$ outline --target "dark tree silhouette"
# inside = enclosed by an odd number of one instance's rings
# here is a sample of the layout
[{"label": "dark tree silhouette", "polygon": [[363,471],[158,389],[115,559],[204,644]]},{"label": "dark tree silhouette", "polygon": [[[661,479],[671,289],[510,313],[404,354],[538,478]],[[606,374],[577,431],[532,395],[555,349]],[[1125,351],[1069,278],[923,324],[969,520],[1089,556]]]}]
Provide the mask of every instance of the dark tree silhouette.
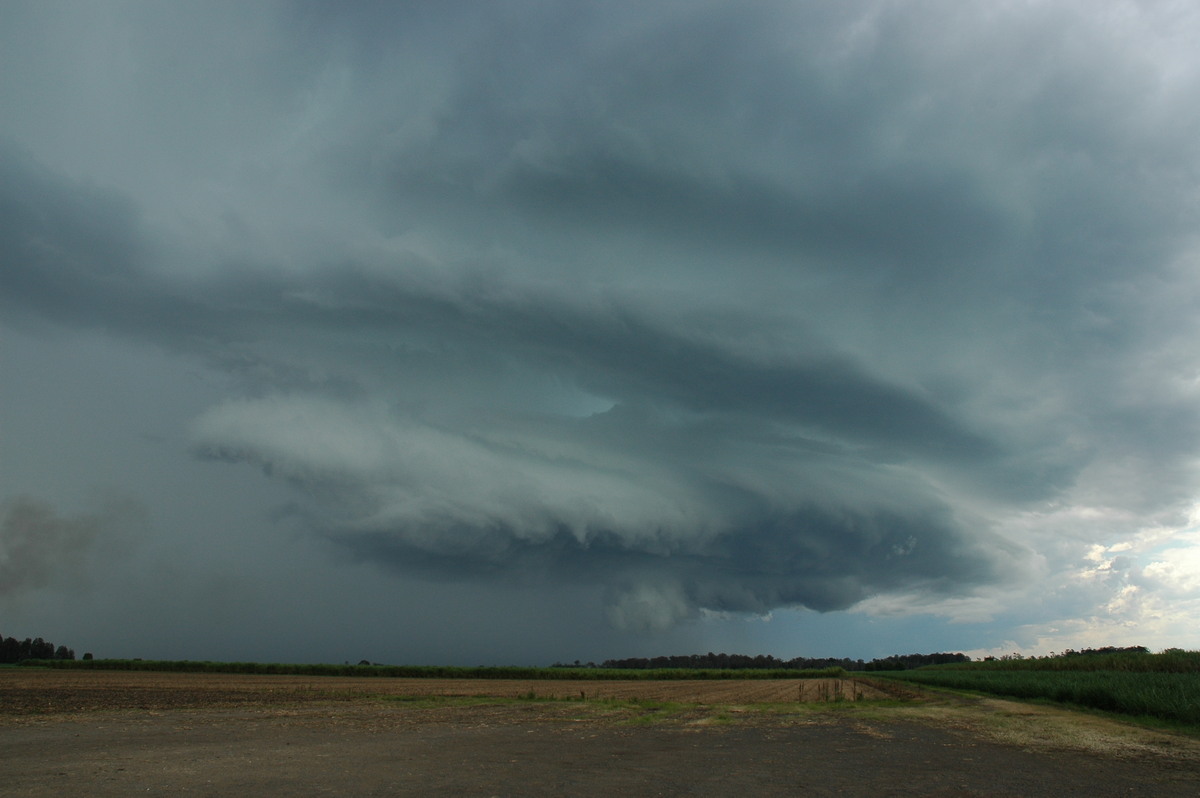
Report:
[{"label": "dark tree silhouette", "polygon": [[31,659],[45,659],[74,660],[75,655],[73,650],[64,646],[55,647],[53,643],[46,641],[40,637],[32,639],[28,638],[20,641],[12,637],[0,638],[0,663],[9,664]]}]

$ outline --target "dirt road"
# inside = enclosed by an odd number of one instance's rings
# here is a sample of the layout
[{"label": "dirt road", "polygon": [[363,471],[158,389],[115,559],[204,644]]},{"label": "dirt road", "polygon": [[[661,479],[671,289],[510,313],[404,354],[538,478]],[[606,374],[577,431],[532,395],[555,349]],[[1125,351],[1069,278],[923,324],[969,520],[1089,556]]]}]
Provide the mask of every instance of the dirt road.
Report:
[{"label": "dirt road", "polygon": [[[0,673],[0,794],[33,797],[77,793],[98,796],[187,794],[216,796],[387,795],[545,796],[557,795],[746,796],[1196,796],[1200,791],[1200,741],[1147,732],[1085,716],[1001,702],[916,702],[904,708],[843,701],[836,705],[758,705],[748,702],[662,704],[652,700],[561,700],[411,699],[394,693],[394,680],[276,681],[277,677],[207,677],[153,674],[18,674]],[[495,683],[493,694],[520,695],[516,683]]]}]

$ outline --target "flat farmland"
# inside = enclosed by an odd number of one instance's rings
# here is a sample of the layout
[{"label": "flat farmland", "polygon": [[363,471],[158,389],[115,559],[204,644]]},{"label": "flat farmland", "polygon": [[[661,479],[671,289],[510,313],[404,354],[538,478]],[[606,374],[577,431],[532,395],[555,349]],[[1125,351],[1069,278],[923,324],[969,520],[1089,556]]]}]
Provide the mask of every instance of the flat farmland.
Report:
[{"label": "flat farmland", "polygon": [[0,714],[37,713],[103,709],[156,709],[253,704],[271,704],[378,697],[451,697],[545,699],[615,700],[701,704],[759,704],[832,700],[868,700],[885,698],[903,688],[856,679],[714,680],[629,681],[472,679],[361,677],[51,670],[21,668],[0,671]]},{"label": "flat farmland", "polygon": [[434,795],[825,796],[1195,796],[1200,782],[1200,743],[1194,738],[1143,729],[1094,716],[994,699],[966,699],[908,692],[909,701],[879,701],[866,680],[743,680],[640,682],[414,679],[0,669],[0,793],[34,798],[71,793],[94,795]]}]

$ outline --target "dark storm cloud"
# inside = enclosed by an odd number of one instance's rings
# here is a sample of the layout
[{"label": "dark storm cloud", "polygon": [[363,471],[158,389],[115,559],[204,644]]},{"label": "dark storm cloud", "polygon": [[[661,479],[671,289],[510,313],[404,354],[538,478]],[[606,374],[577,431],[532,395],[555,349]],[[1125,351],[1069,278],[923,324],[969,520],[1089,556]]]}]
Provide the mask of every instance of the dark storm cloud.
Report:
[{"label": "dark storm cloud", "polygon": [[[490,423],[456,414],[448,422],[467,427],[465,434],[385,413],[364,437],[438,435],[434,457],[463,444],[475,448],[457,456],[480,473],[479,489],[492,497],[457,497],[458,509],[411,515],[381,497],[413,480],[416,494],[451,490],[440,474],[398,475],[404,450],[385,453],[383,466],[354,471],[330,456],[339,444],[357,449],[357,413],[345,429],[334,423],[325,445],[300,451],[259,422],[246,438],[236,419],[254,406],[215,411],[200,449],[207,456],[254,462],[295,483],[336,511],[332,534],[357,552],[414,570],[459,574],[592,575],[591,579],[676,584],[686,607],[764,611],[782,603],[839,609],[889,585],[974,582],[999,570],[983,549],[951,554],[963,545],[945,522],[927,523],[922,510],[888,511],[865,522],[858,511],[787,509],[793,502],[814,500],[803,487],[774,492],[759,485],[738,485],[726,470],[742,459],[769,459],[792,472],[833,470],[844,460],[869,468],[873,462],[910,459],[964,463],[995,460],[999,448],[920,396],[865,375],[852,363],[819,350],[794,362],[762,363],[657,325],[624,306],[582,307],[552,296],[516,295],[505,285],[483,290],[469,280],[431,287],[365,277],[354,268],[306,281],[248,276],[189,284],[187,291],[147,265],[134,220],[118,199],[71,190],[27,163],[8,162],[22,195],[5,198],[15,221],[2,239],[15,267],[5,272],[6,294],[18,307],[65,321],[150,337],[241,369],[261,389],[303,389],[369,395],[370,368],[390,369],[398,382],[424,371],[429,351],[460,380],[477,381],[480,362],[495,355],[578,386],[617,408],[649,402],[661,409],[639,413],[610,411],[601,418],[524,420],[561,446],[614,453],[627,461],[618,470],[588,461],[590,456],[568,451],[580,487],[552,485],[555,458],[539,451],[513,418]],[[302,380],[291,361],[320,363],[320,353],[260,354],[257,337],[334,339],[324,379]],[[603,504],[643,493],[640,470],[670,474],[671,502],[704,509],[663,507],[660,499],[615,520]],[[318,435],[340,408],[300,405],[300,427],[294,412],[283,412],[282,437]],[[482,482],[523,464],[530,480],[564,492],[565,500],[537,498],[535,489],[484,486]],[[347,332],[361,340],[348,345],[360,360],[339,370],[337,338]],[[821,444],[798,439],[788,428],[815,430],[843,442]],[[602,508],[599,512],[571,507],[577,492]],[[383,514],[385,529],[362,533],[358,527]],[[232,362],[243,346],[258,367]],[[487,437],[517,437],[516,444],[490,442]],[[622,623],[640,625],[628,609]],[[53,256],[37,256],[53,240]],[[58,262],[79,266],[64,274]],[[920,554],[907,552],[920,539]]]},{"label": "dark storm cloud", "polygon": [[533,545],[510,529],[486,529],[486,543],[479,545],[479,530],[450,530],[444,539],[453,550],[435,551],[406,543],[393,529],[352,534],[341,541],[359,557],[384,563],[404,573],[440,574],[447,578],[501,578],[515,580],[592,581],[601,573],[611,582],[612,619],[627,627],[652,627],[682,620],[695,606],[723,612],[765,613],[782,606],[804,606],[823,611],[845,609],[881,590],[956,591],[965,583],[984,584],[1007,578],[1019,552],[1009,550],[1012,560],[1004,562],[984,545],[966,540],[935,514],[866,513],[844,508],[835,512],[809,507],[727,531],[709,540],[683,541],[672,547],[631,546],[617,534],[601,532],[582,542],[565,529]]},{"label": "dark storm cloud", "polygon": [[[204,458],[256,465],[304,496],[294,513],[357,556],[408,573],[484,580],[606,584],[615,625],[662,627],[699,611],[765,612],[782,605],[841,610],[878,593],[958,594],[1013,576],[1031,556],[1028,542],[998,536],[1038,503],[1109,501],[1128,512],[1178,513],[1192,495],[1188,464],[1200,442],[1191,375],[1196,281],[1188,270],[1196,211],[1195,75],[1172,73],[1139,46],[1165,34],[1152,14],[1124,28],[1073,6],[855,3],[723,5],[449,4],[422,7],[283,5],[253,14],[255,36],[225,55],[254,78],[232,90],[170,99],[185,120],[226,113],[231,134],[209,119],[194,153],[169,159],[175,184],[101,186],[50,167],[29,140],[0,150],[0,300],[7,316],[116,332],[200,358],[239,377],[244,391],[195,419],[194,448]],[[152,80],[128,100],[130,127],[170,153],[166,115],[135,122],[170,86]],[[197,48],[187,31],[160,18],[143,65],[173,69],[163,52]],[[261,71],[247,54],[271,41]],[[255,91],[272,101],[253,112]]]},{"label": "dark storm cloud", "polygon": [[138,227],[135,207],[127,197],[59,177],[32,160],[26,153],[0,146],[0,257],[5,265],[0,275],[0,298],[10,319],[19,320],[32,314],[75,326],[116,328],[143,336],[174,330],[181,319],[193,314],[178,312],[193,303],[170,295],[161,287],[161,278],[148,270],[149,252]]},{"label": "dark storm cloud", "polygon": [[562,374],[616,403],[650,397],[699,413],[735,413],[805,424],[868,444],[899,447],[914,453],[983,459],[996,454],[997,445],[968,430],[926,399],[866,375],[848,359],[817,350],[782,362],[760,362],[674,332],[617,303],[595,309],[553,295],[521,294],[503,284],[477,285],[469,279],[443,286],[413,285],[405,278],[373,278],[352,267],[304,282],[247,273],[205,283],[174,283],[145,265],[148,259],[127,202],[119,197],[91,195],[47,176],[18,157],[5,163],[11,195],[3,198],[8,221],[0,231],[0,244],[12,265],[1,278],[14,313],[31,309],[69,321],[183,342],[254,337],[260,329],[364,330],[383,344],[403,345],[411,336],[464,350],[493,348]]}]

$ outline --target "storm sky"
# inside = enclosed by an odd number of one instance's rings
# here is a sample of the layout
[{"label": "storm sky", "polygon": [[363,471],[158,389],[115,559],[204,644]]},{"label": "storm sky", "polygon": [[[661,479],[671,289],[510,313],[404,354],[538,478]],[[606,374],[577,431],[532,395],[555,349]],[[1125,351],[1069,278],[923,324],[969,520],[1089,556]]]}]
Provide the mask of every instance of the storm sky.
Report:
[{"label": "storm sky", "polygon": [[915,651],[1038,652],[1099,645],[1200,646],[1200,55],[1200,14],[1190,2],[448,2],[442,3],[15,2],[0,7],[0,635],[41,637],[104,657],[525,664],[711,651],[867,658]]}]

